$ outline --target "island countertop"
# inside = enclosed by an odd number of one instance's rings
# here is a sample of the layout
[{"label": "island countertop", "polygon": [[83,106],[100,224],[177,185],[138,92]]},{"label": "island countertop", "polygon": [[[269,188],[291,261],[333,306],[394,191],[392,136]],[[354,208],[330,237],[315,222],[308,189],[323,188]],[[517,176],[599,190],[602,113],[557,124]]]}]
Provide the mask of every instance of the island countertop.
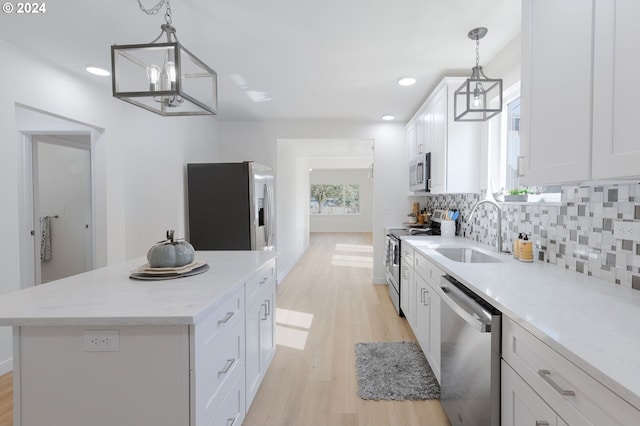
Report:
[{"label": "island countertop", "polygon": [[130,272],[147,262],[145,258],[134,259],[121,264],[101,268],[27,289],[0,295],[0,326],[85,325],[187,325],[194,324],[216,306],[216,302],[228,292],[241,287],[250,275],[277,256],[277,252],[259,251],[197,251],[196,258],[207,262],[210,269],[202,274],[169,280],[153,281],[134,280],[129,278]]}]

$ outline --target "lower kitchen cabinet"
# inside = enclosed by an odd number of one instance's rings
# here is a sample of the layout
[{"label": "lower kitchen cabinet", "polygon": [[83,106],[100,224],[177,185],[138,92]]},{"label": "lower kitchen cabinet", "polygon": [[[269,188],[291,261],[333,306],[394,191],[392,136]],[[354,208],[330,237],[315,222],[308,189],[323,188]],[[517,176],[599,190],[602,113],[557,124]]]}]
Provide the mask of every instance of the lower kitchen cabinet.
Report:
[{"label": "lower kitchen cabinet", "polygon": [[269,265],[257,272],[247,285],[247,293],[252,295],[247,301],[246,326],[246,407],[250,406],[275,353],[276,344],[275,339],[275,313],[276,293],[275,264]]},{"label": "lower kitchen cabinet", "polygon": [[412,328],[415,324],[415,288],[413,262],[413,249],[406,247],[408,244],[402,244],[401,268],[400,279],[400,306],[404,315]]},{"label": "lower kitchen cabinet", "polygon": [[526,425],[535,426],[568,426],[518,375],[504,360],[501,363],[501,422],[502,426],[522,426]]},{"label": "lower kitchen cabinet", "polygon": [[441,311],[440,306],[441,300],[438,292],[440,275],[445,274],[425,257],[417,252],[413,252],[413,267],[403,266],[401,277],[403,285],[401,295],[405,294],[405,306],[403,311],[438,381],[440,380],[441,366],[440,345],[441,341],[440,320]]},{"label": "lower kitchen cabinet", "polygon": [[[569,425],[591,425],[595,426],[606,425],[640,425],[640,412],[635,408],[577,366],[506,316],[503,316],[503,328],[502,332],[503,380],[502,400],[503,404],[503,425],[517,425],[528,424],[519,421],[515,423],[510,422],[515,414],[508,407],[521,402],[510,402],[509,388],[505,386],[505,380],[508,385],[514,381],[507,377],[510,369],[525,382],[532,392],[539,396],[539,399]],[[535,408],[541,407],[530,398],[521,397],[518,401],[526,401],[528,406]],[[532,412],[539,414],[537,410]],[[520,388],[521,392],[527,393]]]}]

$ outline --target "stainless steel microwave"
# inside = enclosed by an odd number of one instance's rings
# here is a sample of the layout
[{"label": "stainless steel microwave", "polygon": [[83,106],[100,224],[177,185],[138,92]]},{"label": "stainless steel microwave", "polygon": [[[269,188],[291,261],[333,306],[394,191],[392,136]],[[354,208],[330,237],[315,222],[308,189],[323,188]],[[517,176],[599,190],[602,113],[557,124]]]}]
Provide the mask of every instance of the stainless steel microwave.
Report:
[{"label": "stainless steel microwave", "polygon": [[424,154],[417,157],[417,158],[410,162],[410,190],[414,191],[431,192],[431,152]]}]

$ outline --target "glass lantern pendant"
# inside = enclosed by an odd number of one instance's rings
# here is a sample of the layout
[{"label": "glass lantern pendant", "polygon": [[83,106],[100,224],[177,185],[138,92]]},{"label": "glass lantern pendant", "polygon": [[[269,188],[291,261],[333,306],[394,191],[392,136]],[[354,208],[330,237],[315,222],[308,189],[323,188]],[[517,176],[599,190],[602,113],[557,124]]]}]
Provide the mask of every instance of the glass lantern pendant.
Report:
[{"label": "glass lantern pendant", "polygon": [[454,102],[454,121],[485,121],[499,114],[502,110],[502,79],[492,79],[487,77],[483,72],[482,66],[479,65],[479,40],[485,36],[488,30],[482,27],[471,30],[468,34],[469,38],[476,41],[476,65],[472,69],[472,75],[455,91]]},{"label": "glass lantern pendant", "polygon": [[[140,8],[148,14],[155,14],[162,5],[166,4],[165,24],[161,25],[162,32],[155,40],[148,44],[111,45],[112,75],[112,84],[113,96],[140,107],[164,116],[209,115],[217,113],[217,73],[180,44],[175,34],[176,30],[171,24],[171,10],[168,0],[163,0],[150,10]],[[165,34],[167,42],[157,42]]]}]

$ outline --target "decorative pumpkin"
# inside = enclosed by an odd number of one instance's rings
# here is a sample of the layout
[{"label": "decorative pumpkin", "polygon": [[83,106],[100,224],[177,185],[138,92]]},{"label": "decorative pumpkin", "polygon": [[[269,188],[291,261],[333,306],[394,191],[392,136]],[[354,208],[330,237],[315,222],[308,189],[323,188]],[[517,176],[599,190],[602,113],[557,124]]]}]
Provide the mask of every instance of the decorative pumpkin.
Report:
[{"label": "decorative pumpkin", "polygon": [[174,240],[174,230],[168,230],[166,235],[167,239],[154,244],[147,253],[147,257],[150,267],[155,268],[161,268],[180,267],[188,264],[194,261],[195,255],[195,251],[192,245],[185,240]]}]

